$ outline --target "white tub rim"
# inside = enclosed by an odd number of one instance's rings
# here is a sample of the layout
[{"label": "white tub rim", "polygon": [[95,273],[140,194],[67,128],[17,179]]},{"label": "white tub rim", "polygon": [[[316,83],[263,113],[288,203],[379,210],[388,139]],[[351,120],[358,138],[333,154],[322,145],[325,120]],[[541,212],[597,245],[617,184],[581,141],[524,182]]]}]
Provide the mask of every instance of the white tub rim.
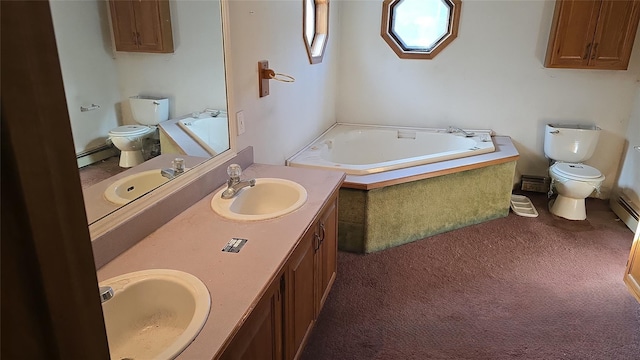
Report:
[{"label": "white tub rim", "polygon": [[[403,131],[416,131],[449,134],[448,128],[435,128],[411,126],[381,125],[336,122],[304,147],[286,160],[285,163],[288,166],[334,170],[340,170],[345,172],[350,176],[361,176],[372,175],[426,164],[458,159],[462,157],[467,157],[495,152],[497,149],[491,138],[494,134],[493,130],[487,129],[462,129],[465,131],[474,132],[477,137],[484,136],[488,137],[492,145],[491,150],[481,150],[465,156],[457,156],[460,151],[454,151],[438,153],[442,155],[440,160],[432,162],[425,162],[424,156],[404,158],[402,163],[393,165],[372,167],[372,165],[348,165],[348,168],[340,166],[341,164],[334,163],[323,159],[318,159],[318,163],[313,165],[302,163],[297,163],[293,161],[306,152],[322,138],[335,128],[339,126],[344,126],[358,128],[370,128]],[[384,164],[398,161],[387,161],[374,164]],[[460,134],[457,136],[464,136]]]}]

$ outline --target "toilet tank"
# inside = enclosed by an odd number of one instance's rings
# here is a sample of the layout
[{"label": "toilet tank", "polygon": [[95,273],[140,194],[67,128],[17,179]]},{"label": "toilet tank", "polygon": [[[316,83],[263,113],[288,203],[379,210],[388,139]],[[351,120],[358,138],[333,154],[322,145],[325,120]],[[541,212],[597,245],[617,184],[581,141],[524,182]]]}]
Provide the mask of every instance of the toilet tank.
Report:
[{"label": "toilet tank", "polygon": [[134,121],[143,125],[158,125],[160,122],[168,120],[169,116],[169,99],[167,98],[146,96],[136,96],[128,98]]},{"label": "toilet tank", "polygon": [[598,140],[601,129],[594,125],[571,125],[549,124],[545,126],[544,149],[545,157],[558,161],[577,163],[589,159],[593,154],[597,145]]}]

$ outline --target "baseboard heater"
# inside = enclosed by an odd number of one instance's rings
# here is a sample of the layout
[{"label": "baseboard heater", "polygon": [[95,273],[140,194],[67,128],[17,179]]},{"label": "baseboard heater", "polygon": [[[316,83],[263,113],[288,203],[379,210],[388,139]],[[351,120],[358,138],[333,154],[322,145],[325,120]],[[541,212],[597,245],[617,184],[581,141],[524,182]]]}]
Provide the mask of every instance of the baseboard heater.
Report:
[{"label": "baseboard heater", "polygon": [[118,152],[116,148],[110,145],[104,145],[97,148],[81,152],[76,154],[78,167],[79,168],[89,165],[118,154]]},{"label": "baseboard heater", "polygon": [[640,210],[624,195],[621,194],[611,198],[610,205],[612,209],[616,214],[631,230],[635,232],[639,222],[640,216]]}]

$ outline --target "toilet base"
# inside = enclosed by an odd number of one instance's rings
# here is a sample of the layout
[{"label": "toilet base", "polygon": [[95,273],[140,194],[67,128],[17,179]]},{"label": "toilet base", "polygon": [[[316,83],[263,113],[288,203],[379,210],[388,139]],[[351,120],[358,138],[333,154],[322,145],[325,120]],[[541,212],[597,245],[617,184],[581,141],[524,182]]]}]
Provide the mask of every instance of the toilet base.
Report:
[{"label": "toilet base", "polygon": [[124,168],[128,168],[144,163],[144,158],[141,150],[135,150],[133,151],[121,151],[119,166]]},{"label": "toilet base", "polygon": [[562,195],[558,195],[556,199],[550,204],[550,212],[555,215],[571,220],[586,220],[586,214],[585,199],[576,199],[567,197]]}]

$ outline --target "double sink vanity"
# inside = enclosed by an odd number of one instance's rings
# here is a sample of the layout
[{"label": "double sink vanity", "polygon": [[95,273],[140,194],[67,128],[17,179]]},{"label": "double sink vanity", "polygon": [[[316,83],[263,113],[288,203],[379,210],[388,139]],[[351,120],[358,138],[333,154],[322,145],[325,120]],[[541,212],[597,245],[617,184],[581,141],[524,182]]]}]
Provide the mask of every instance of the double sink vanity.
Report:
[{"label": "double sink vanity", "polygon": [[[337,260],[337,196],[345,175],[341,172],[258,164],[243,168],[242,180],[255,179],[254,185],[243,187],[231,198],[223,199],[221,195],[228,185],[224,184],[211,192],[123,252],[106,256],[113,259],[97,270],[101,290],[110,286],[114,295],[102,303],[112,358],[243,359],[293,359],[300,355],[336,276]],[[214,183],[221,184],[228,179],[218,175]]]}]

